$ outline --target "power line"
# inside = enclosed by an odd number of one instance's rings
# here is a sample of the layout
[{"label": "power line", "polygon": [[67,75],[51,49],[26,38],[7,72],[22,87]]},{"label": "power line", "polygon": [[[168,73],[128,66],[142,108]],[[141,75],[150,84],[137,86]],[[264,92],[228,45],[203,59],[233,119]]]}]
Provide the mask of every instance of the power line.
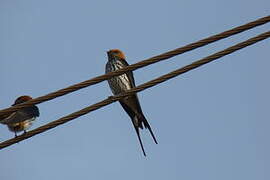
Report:
[{"label": "power line", "polygon": [[205,64],[213,61],[224,56],[251,45],[262,40],[266,39],[270,37],[270,30],[257,36],[237,44],[228,48],[201,59],[181,68],[159,77],[153,80],[147,82],[122,94],[110,97],[104,100],[92,105],[71,114],[54,121],[35,129],[28,132],[15,138],[0,143],[0,149],[2,149],[16,143],[29,138],[33,136],[46,131],[53,128],[86,114],[90,112],[98,109],[119,100],[124,97],[128,96],[134,93],[139,92],[173,78],[179,75],[199,67]]},{"label": "power line", "polygon": [[149,65],[172,57],[198,48],[214,42],[228,37],[239,33],[253,28],[257,26],[262,25],[270,21],[270,15],[265,17],[261,18],[254,21],[221,33],[209,37],[196,42],[159,55],[139,62],[119,70],[102,75],[65,88],[31,100],[27,102],[16,105],[6,109],[0,110],[0,116],[9,113],[14,112],[21,108],[30,106],[34,104],[38,104],[67,94],[89,86],[99,83],[105,80],[109,79],[114,76],[122,74],[128,71],[132,71]]}]

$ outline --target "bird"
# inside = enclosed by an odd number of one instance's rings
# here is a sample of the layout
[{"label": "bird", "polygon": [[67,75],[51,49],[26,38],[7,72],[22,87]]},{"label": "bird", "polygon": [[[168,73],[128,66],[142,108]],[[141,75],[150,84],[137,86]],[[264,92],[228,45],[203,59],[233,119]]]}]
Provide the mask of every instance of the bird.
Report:
[{"label": "bird", "polygon": [[[33,105],[33,106],[26,107],[18,110],[12,113],[2,115],[1,117],[0,115],[0,123],[6,125],[7,125],[9,130],[15,133],[15,137],[17,137],[17,133],[23,131],[26,133],[26,130],[30,128],[36,118],[40,116],[39,110],[37,106]],[[25,95],[17,98],[12,106],[14,106],[18,104],[26,102],[32,99],[33,98],[27,95]]]},{"label": "bird", "polygon": [[[129,116],[135,129],[143,154],[146,156],[145,150],[140,136],[140,129],[144,128],[148,129],[155,143],[158,144],[158,143],[149,123],[148,122],[143,113],[137,94],[133,94],[133,95],[128,96],[120,100],[119,101],[121,105],[126,112]],[[135,82],[134,76],[132,71],[128,72],[118,76],[113,77],[109,79],[108,78],[108,83],[113,94],[116,95],[123,93],[132,88],[136,87]],[[106,64],[105,69],[105,73],[107,73],[115,71],[123,68],[129,65],[126,60],[124,53],[121,50],[117,49],[112,49],[108,51],[107,50],[108,61]]]}]

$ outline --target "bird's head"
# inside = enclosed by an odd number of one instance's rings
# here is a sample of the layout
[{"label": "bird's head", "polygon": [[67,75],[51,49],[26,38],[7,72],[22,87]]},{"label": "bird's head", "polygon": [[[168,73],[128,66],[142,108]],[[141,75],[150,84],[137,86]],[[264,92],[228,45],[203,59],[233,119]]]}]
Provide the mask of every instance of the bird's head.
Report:
[{"label": "bird's head", "polygon": [[25,95],[23,96],[21,96],[16,99],[14,104],[13,105],[13,106],[17,104],[18,104],[28,101],[32,99],[32,97]]},{"label": "bird's head", "polygon": [[108,59],[111,60],[115,59],[118,60],[125,60],[125,56],[123,52],[121,50],[117,49],[113,49],[108,51],[107,50]]}]

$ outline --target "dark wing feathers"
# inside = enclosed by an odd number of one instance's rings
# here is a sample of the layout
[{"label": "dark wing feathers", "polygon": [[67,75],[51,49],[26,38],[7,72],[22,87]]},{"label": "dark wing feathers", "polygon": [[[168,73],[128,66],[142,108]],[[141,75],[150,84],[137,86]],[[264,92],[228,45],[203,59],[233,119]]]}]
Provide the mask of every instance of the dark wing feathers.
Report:
[{"label": "dark wing feathers", "polygon": [[[135,81],[134,76],[132,71],[127,72],[126,74],[128,77],[131,83],[131,86],[134,87],[135,87]],[[127,61],[123,59],[124,60],[119,61],[122,63],[123,63],[124,66],[129,66],[128,62]]]},{"label": "dark wing feathers", "polygon": [[30,119],[34,117],[38,117],[39,115],[39,108],[38,110],[37,106],[30,106],[32,107],[27,107],[17,111],[11,114],[7,117],[1,121],[1,123],[6,124],[10,124],[22,122],[26,120]]}]

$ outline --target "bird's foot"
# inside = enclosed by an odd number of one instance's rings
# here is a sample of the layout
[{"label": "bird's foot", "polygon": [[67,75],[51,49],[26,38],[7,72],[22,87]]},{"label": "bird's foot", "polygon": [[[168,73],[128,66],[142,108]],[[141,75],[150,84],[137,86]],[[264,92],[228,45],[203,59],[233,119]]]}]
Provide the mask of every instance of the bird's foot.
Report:
[{"label": "bird's foot", "polygon": [[114,96],[108,96],[108,99],[111,100],[112,100]]}]

